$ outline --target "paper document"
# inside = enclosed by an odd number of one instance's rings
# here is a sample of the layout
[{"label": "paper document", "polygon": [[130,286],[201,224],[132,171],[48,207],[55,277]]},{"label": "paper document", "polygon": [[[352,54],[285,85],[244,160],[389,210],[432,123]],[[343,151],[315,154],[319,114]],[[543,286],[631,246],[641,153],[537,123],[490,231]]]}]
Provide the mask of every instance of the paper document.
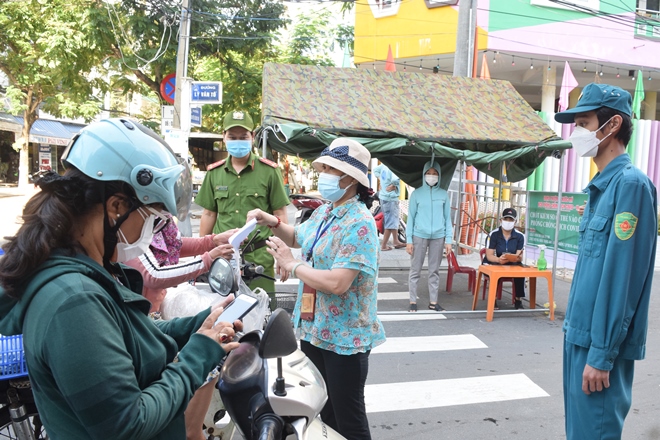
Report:
[{"label": "paper document", "polygon": [[239,249],[240,245],[255,228],[257,223],[255,219],[251,219],[253,220],[248,221],[244,226],[231,236],[228,240],[229,244],[231,244],[235,250]]}]

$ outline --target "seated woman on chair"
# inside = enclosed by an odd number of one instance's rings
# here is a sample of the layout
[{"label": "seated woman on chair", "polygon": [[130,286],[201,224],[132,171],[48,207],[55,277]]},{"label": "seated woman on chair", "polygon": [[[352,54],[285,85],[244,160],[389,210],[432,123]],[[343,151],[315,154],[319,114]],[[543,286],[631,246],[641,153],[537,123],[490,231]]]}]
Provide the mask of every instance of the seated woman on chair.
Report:
[{"label": "seated woman on chair", "polygon": [[[520,265],[522,261],[522,254],[524,247],[524,235],[514,229],[517,218],[517,213],[515,209],[511,208],[507,208],[503,210],[501,220],[501,227],[491,233],[488,248],[483,263],[487,264]],[[514,288],[516,296],[515,305],[515,309],[522,309],[523,307],[521,300],[525,295],[525,278],[514,278]],[[517,256],[513,261],[504,256],[507,254],[513,254]]]}]

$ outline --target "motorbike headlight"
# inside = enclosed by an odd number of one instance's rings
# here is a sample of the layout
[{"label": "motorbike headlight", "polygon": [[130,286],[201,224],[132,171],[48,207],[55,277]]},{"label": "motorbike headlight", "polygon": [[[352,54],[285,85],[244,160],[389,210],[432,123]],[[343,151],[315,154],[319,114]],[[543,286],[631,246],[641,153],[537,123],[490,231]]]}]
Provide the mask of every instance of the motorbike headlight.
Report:
[{"label": "motorbike headlight", "polygon": [[237,383],[259,373],[263,365],[263,361],[259,355],[257,347],[251,343],[241,343],[239,347],[232,351],[226,360],[221,371],[221,379],[228,383]]}]

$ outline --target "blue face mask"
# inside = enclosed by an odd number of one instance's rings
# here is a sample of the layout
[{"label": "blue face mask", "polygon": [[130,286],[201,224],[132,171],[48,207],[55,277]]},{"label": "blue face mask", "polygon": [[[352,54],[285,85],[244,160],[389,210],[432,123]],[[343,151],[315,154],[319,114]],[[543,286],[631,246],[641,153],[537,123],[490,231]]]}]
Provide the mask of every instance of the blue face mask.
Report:
[{"label": "blue face mask", "polygon": [[320,173],[318,180],[318,189],[322,197],[334,203],[341,199],[344,195],[346,191],[350,186],[345,188],[339,188],[339,182],[345,175],[339,176],[327,173]]},{"label": "blue face mask", "polygon": [[227,140],[226,143],[226,147],[229,154],[234,157],[238,158],[242,158],[248,155],[251,151],[251,141],[247,140]]}]

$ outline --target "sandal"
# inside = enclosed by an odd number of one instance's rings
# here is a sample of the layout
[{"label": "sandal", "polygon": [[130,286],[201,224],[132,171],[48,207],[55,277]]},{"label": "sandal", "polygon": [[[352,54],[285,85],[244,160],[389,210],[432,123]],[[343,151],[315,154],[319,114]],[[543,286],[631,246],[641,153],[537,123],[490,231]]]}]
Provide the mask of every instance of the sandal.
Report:
[{"label": "sandal", "polygon": [[415,303],[411,303],[410,305],[409,312],[416,312],[417,310],[417,304]]},{"label": "sandal", "polygon": [[429,305],[428,309],[440,312],[441,311],[445,311],[445,309],[438,304],[437,303],[435,304],[429,304]]}]

